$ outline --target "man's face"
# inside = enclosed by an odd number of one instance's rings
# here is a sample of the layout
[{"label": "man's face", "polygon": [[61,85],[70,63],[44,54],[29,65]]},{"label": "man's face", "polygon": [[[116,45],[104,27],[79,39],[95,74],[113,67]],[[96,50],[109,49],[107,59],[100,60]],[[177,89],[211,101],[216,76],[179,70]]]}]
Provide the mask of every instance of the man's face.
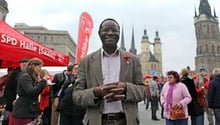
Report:
[{"label": "man's face", "polygon": [[99,31],[99,35],[102,41],[103,45],[103,47],[113,47],[117,46],[117,43],[119,39],[120,31],[118,24],[111,20],[108,20],[104,22],[101,27]]},{"label": "man's face", "polygon": [[27,66],[27,62],[21,62],[20,64],[20,68],[23,72],[26,66]]},{"label": "man's face", "polygon": [[78,70],[78,65],[75,65],[73,68],[73,72],[72,72],[74,76],[77,76]]}]

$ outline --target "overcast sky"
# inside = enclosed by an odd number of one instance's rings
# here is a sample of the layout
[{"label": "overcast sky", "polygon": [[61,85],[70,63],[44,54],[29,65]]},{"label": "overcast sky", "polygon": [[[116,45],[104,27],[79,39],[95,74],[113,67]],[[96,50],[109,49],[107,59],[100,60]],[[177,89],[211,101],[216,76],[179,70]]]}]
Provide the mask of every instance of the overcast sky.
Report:
[{"label": "overcast sky", "polygon": [[[196,55],[196,43],[193,18],[194,14],[194,9],[196,8],[198,13],[199,0],[6,0],[8,3],[9,12],[6,21],[9,25],[14,26],[15,23],[25,23],[31,26],[38,26],[40,25],[53,30],[67,30],[76,42],[77,44],[78,27],[80,14],[85,11],[89,13],[93,19],[94,27],[90,40],[89,53],[101,47],[101,42],[97,33],[97,28],[102,20],[109,17],[116,19],[121,24],[123,24],[124,30],[125,42],[127,50],[130,50],[132,27],[134,25],[136,48],[139,54],[140,52],[140,44],[144,29],[147,29],[147,33],[152,43],[155,36],[155,31],[158,30],[161,38],[162,46],[163,72],[170,70],[180,71],[183,67],[190,66],[193,70],[195,67],[194,58]],[[209,3],[212,8],[212,14],[214,6],[216,10],[217,16],[220,16],[220,0],[209,0]]]}]

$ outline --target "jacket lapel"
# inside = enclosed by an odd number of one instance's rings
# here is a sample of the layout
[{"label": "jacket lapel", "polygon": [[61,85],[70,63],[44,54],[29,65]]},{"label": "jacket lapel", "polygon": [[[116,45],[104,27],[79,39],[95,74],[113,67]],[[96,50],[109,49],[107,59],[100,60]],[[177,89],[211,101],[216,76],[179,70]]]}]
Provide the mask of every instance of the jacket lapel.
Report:
[{"label": "jacket lapel", "polygon": [[120,72],[120,81],[125,82],[126,82],[126,77],[130,68],[131,63],[130,65],[131,61],[131,60],[126,61],[124,58],[125,56],[129,56],[123,51],[119,50],[120,54],[120,58],[121,64],[120,69],[121,67]]},{"label": "jacket lapel", "polygon": [[102,84],[103,82],[102,70],[101,63],[101,49],[100,49],[94,53],[91,57],[90,62],[92,71],[94,74],[94,76],[97,80],[99,84]]}]

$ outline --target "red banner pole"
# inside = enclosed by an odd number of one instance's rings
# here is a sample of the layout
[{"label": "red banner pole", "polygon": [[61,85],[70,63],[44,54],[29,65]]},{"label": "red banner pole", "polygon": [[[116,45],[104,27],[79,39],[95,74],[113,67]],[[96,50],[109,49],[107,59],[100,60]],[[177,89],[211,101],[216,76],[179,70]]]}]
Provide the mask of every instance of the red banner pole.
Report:
[{"label": "red banner pole", "polygon": [[81,57],[85,56],[87,53],[89,45],[89,39],[92,32],[93,26],[93,22],[91,17],[87,12],[83,12],[80,17],[79,27],[78,36],[78,41],[77,45],[76,58],[75,62],[78,63]]}]

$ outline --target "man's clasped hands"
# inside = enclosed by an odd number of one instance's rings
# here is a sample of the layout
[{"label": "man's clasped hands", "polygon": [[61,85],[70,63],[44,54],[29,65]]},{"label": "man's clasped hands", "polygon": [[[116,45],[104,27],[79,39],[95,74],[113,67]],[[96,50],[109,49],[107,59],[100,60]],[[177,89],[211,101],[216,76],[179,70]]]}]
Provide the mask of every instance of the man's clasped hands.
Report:
[{"label": "man's clasped hands", "polygon": [[127,86],[125,82],[112,82],[114,83],[109,83],[103,84],[99,86],[94,88],[94,95],[97,97],[103,98],[105,101],[106,102],[111,102],[121,100],[125,98],[126,90]]}]

